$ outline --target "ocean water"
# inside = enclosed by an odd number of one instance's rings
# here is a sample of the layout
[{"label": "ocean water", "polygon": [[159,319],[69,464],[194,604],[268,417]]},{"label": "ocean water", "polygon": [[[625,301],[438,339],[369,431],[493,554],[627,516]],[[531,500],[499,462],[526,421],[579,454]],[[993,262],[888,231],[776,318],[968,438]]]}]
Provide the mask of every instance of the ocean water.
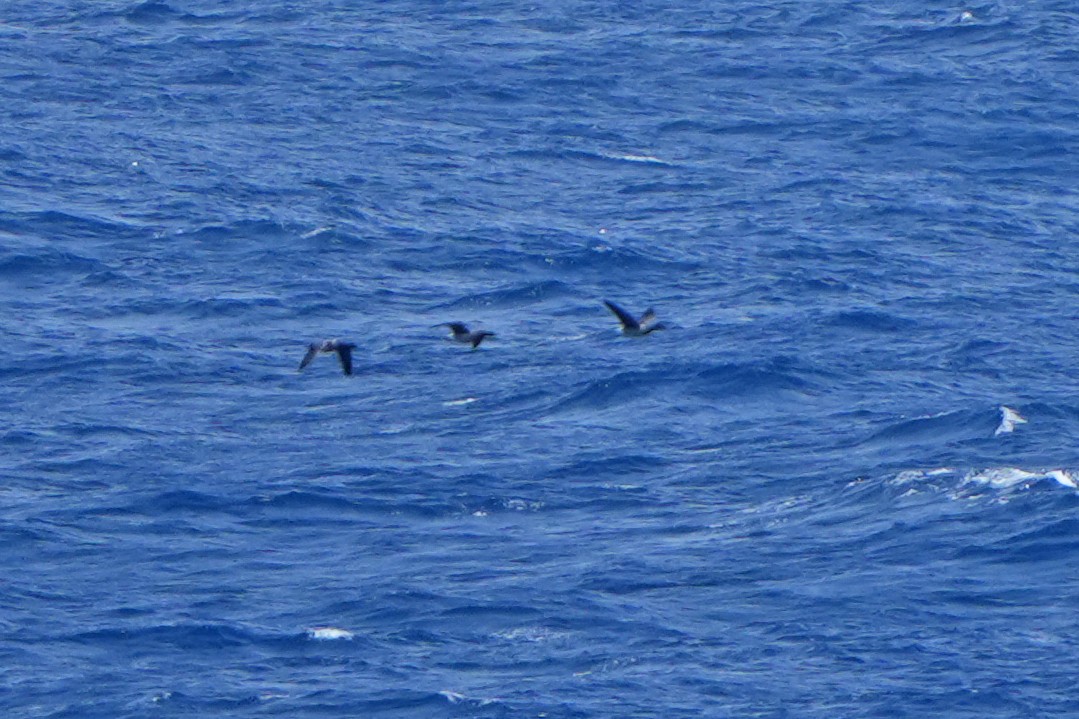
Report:
[{"label": "ocean water", "polygon": [[[1079,380],[1079,246],[1079,18],[1072,3],[750,2],[346,2],[342,0],[6,0],[0,19],[0,295],[5,360],[0,365],[0,709],[7,718],[263,717],[1073,717],[1079,709],[1074,673],[1079,657]],[[668,328],[638,339],[621,337],[604,298],[639,313],[652,306]],[[335,336],[356,344],[352,377],[327,355],[298,372],[307,344]],[[497,332],[476,350],[445,340],[451,320]]]}]

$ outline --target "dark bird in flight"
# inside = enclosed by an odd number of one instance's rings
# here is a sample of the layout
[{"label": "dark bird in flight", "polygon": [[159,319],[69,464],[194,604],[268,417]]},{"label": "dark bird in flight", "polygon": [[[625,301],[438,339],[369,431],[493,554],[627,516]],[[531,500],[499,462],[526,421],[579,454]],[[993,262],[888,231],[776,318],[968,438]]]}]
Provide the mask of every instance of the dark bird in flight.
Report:
[{"label": "dark bird in flight", "polygon": [[665,325],[656,321],[656,315],[652,308],[647,309],[639,319],[635,318],[620,306],[608,300],[604,300],[604,304],[618,319],[622,326],[622,334],[631,337],[640,337],[660,329],[666,329]]},{"label": "dark bird in flight", "polygon": [[465,324],[456,322],[444,323],[436,326],[444,326],[449,328],[452,334],[452,340],[457,342],[471,344],[473,349],[479,346],[486,337],[494,337],[495,333],[489,331],[483,330],[470,331]]},{"label": "dark bird in flight", "polygon": [[299,370],[303,369],[320,353],[336,353],[344,373],[348,375],[352,375],[352,351],[356,346],[355,344],[344,342],[339,339],[332,339],[310,344],[306,353],[299,366]]}]

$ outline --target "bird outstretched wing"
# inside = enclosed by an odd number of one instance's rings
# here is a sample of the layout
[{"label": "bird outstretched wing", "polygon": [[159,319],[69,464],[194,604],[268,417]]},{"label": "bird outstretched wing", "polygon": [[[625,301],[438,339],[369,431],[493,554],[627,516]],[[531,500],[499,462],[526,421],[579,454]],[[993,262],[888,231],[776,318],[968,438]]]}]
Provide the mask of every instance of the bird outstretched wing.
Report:
[{"label": "bird outstretched wing", "polygon": [[477,331],[472,334],[471,344],[473,349],[479,346],[484,339],[488,337],[494,337],[495,333],[487,331]]},{"label": "bird outstretched wing", "polygon": [[352,375],[352,351],[353,345],[345,343],[338,343],[335,349],[339,360],[345,375]]},{"label": "bird outstretched wing", "polygon": [[637,320],[625,310],[616,304],[607,300],[602,300],[608,309],[616,316],[624,327],[631,328],[639,328],[639,324]]},{"label": "bird outstretched wing", "polygon": [[298,369],[301,370],[305,368],[315,357],[319,353],[319,343],[311,343],[309,346],[307,351],[300,364]]}]

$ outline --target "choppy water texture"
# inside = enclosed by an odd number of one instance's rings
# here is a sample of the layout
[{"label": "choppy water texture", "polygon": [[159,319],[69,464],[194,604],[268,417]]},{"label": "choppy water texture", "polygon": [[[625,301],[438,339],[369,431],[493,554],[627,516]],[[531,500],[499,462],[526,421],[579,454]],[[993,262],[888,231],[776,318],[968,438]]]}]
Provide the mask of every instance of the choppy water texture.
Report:
[{"label": "choppy water texture", "polygon": [[[0,24],[0,290],[3,336],[0,513],[0,706],[5,717],[1024,717],[1075,716],[1079,600],[1077,252],[1079,19],[1070,3],[640,2],[550,3],[8,0]],[[604,297],[639,313],[651,305],[670,328],[638,340],[620,337]],[[331,355],[296,371],[308,343],[336,336],[356,343],[356,374],[345,378]],[[496,331],[478,350],[445,341],[443,321]]]}]

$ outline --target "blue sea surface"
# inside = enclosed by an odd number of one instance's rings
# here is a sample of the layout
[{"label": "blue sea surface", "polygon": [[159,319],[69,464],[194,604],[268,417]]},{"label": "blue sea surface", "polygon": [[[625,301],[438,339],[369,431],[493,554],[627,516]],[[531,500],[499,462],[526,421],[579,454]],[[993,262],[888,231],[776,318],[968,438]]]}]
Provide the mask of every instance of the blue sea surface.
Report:
[{"label": "blue sea surface", "polygon": [[[757,2],[352,2],[344,0],[5,0],[0,18],[0,328],[5,358],[0,365],[0,714],[13,719],[188,717],[910,718],[1073,717],[1079,713],[1079,373],[1079,16],[1073,3]],[[652,306],[668,329],[624,338],[603,299],[640,313]],[[352,377],[328,354],[297,371],[309,343],[336,337],[356,344]],[[447,321],[497,333],[475,349],[447,340]]]}]

